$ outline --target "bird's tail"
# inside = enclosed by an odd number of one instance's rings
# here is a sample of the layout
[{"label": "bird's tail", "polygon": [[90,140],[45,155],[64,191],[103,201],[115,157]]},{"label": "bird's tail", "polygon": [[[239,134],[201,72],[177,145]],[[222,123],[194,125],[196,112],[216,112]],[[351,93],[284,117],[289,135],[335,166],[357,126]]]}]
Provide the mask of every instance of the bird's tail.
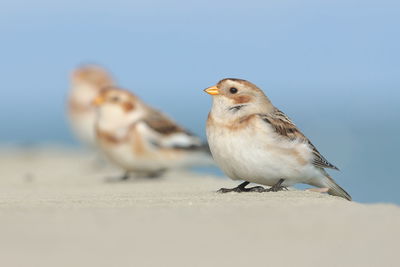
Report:
[{"label": "bird's tail", "polygon": [[322,187],[326,187],[330,190],[328,190],[328,194],[335,196],[338,196],[346,199],[350,201],[352,200],[351,196],[331,178],[328,173],[324,170],[323,169],[324,179],[316,186]]}]

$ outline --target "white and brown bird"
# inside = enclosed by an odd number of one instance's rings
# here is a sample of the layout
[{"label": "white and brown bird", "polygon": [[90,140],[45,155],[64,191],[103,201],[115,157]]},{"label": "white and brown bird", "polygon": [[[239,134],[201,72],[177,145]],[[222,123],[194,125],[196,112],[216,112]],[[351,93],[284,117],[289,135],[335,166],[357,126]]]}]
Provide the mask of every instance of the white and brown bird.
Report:
[{"label": "white and brown bird", "polygon": [[[332,179],[323,168],[328,168],[337,170],[339,169],[327,161],[310,141],[283,112],[276,108],[262,90],[255,85],[245,80],[229,78],[220,81],[217,85],[204,90],[213,97],[213,104],[207,120],[207,136],[211,152],[215,161],[228,177],[234,180],[243,180],[244,182],[234,189],[220,189],[220,192],[234,192],[256,191],[260,192],[281,190],[298,183],[307,184],[322,188],[328,188],[328,194],[342,197],[351,201],[351,196]],[[260,186],[245,188],[251,182],[272,187],[265,189]]]},{"label": "white and brown bird", "polygon": [[68,101],[68,115],[71,127],[74,133],[83,144],[93,146],[96,144],[95,132],[94,129],[96,113],[96,108],[93,104],[94,99],[98,96],[102,88],[114,85],[114,81],[110,74],[104,69],[99,66],[93,65],[85,65],[72,72],[71,79],[71,86]]},{"label": "white and brown bird", "polygon": [[174,168],[183,168],[187,167],[211,165],[213,161],[209,151],[208,145],[203,143],[199,138],[193,135],[178,125],[172,120],[162,113],[147,105],[136,96],[130,92],[115,87],[111,87],[104,90],[95,101],[97,108],[96,133],[98,144],[109,160],[123,169],[125,173],[122,179],[127,179],[131,173],[152,177],[160,175],[166,170]]}]

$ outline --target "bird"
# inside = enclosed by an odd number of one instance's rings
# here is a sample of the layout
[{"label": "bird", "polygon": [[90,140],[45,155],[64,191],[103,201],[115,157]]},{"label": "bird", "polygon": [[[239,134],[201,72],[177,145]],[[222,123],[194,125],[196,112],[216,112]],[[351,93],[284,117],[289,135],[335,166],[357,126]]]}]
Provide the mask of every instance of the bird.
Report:
[{"label": "bird", "polygon": [[127,180],[133,173],[142,177],[159,177],[166,171],[170,169],[213,165],[214,163],[207,144],[202,142],[200,138],[194,135],[180,126],[166,115],[143,102],[139,97],[127,90],[114,86],[103,89],[94,102],[97,108],[97,115],[95,125],[96,139],[100,149],[110,161],[121,168],[125,172],[119,180]]},{"label": "bird", "polygon": [[114,79],[108,71],[97,65],[82,65],[73,71],[71,75],[71,85],[68,98],[67,113],[72,130],[75,135],[81,142],[83,144],[89,147],[96,148],[96,141],[94,128],[96,113],[96,108],[93,104],[94,99],[98,96],[102,88],[115,85]]},{"label": "bird", "polygon": [[[235,188],[221,188],[218,192],[224,193],[231,192],[260,192],[284,190],[295,184],[301,183],[328,189],[328,194],[351,200],[351,196],[330,177],[325,168],[339,170],[338,168],[326,160],[311,142],[298,128],[285,113],[276,108],[262,90],[254,84],[246,80],[234,78],[221,79],[216,85],[203,90],[212,96],[212,106],[207,119],[206,128],[207,138],[212,155],[216,163],[223,171],[229,177],[233,180],[240,180],[245,181]],[[245,187],[250,183],[254,183],[270,187],[266,188],[261,186]]]}]

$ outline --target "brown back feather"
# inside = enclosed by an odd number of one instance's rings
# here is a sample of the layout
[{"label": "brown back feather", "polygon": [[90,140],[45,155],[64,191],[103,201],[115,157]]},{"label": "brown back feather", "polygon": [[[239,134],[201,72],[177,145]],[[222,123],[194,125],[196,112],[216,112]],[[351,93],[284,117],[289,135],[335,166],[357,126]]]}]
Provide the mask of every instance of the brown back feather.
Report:
[{"label": "brown back feather", "polygon": [[293,140],[297,139],[309,144],[313,151],[314,157],[313,163],[316,167],[323,168],[329,168],[339,170],[337,167],[330,163],[325,159],[311,142],[283,112],[277,109],[275,109],[273,113],[267,114],[260,114],[260,117],[266,122],[273,127],[276,132],[281,136],[288,139]]},{"label": "brown back feather", "polygon": [[178,125],[166,116],[157,110],[151,109],[148,114],[143,120],[147,125],[155,131],[161,134],[168,135],[176,133],[185,133],[191,135],[190,133]]}]

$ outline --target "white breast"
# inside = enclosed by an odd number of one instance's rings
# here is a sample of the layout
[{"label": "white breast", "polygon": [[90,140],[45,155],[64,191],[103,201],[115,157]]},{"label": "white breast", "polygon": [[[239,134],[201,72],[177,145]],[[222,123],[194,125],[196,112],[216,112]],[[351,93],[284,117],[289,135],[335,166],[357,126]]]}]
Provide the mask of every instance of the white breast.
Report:
[{"label": "white breast", "polygon": [[231,178],[235,180],[242,180],[272,186],[281,179],[285,179],[285,185],[289,186],[296,183],[305,183],[315,175],[317,171],[310,163],[311,157],[311,151],[307,144],[301,143],[297,141],[292,141],[277,139],[277,134],[260,119],[261,123],[253,122],[250,126],[239,129],[231,129],[217,124],[207,125],[207,134],[208,140],[214,159],[223,171]]}]

